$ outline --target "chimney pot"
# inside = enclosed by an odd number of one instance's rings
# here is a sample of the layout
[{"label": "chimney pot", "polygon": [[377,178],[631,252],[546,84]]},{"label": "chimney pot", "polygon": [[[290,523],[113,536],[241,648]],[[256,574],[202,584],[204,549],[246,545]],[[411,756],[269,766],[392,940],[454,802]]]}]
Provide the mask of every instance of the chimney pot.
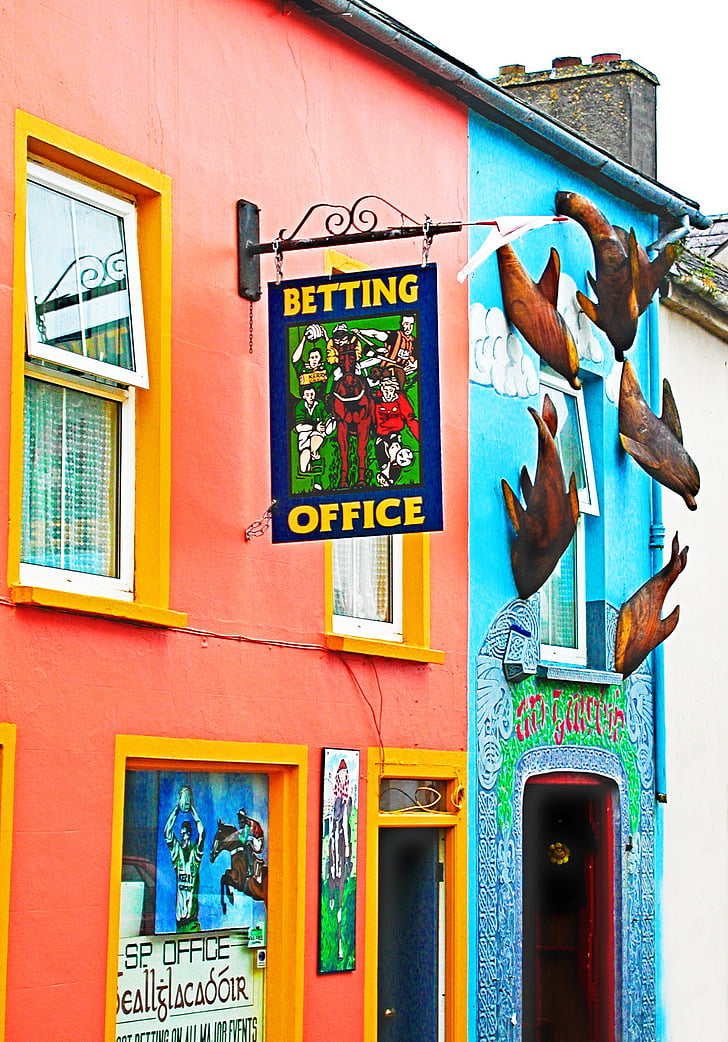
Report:
[{"label": "chimney pot", "polygon": [[617,61],[621,61],[621,54],[617,53],[605,53],[607,52],[598,54],[592,56],[592,64],[599,64]]},{"label": "chimney pot", "polygon": [[567,56],[563,57],[558,57],[553,59],[552,64],[552,69],[560,69],[574,66],[582,64],[580,57],[572,56]]},{"label": "chimney pot", "polygon": [[515,76],[521,76],[525,74],[525,66],[518,64],[510,64],[499,67],[499,76],[506,76],[510,77]]}]

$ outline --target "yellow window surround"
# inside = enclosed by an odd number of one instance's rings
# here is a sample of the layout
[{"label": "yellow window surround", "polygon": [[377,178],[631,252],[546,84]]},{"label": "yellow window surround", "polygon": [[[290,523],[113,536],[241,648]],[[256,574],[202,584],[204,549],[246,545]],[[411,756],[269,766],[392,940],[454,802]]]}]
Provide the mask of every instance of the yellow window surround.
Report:
[{"label": "yellow window surround", "polygon": [[331,541],[326,544],[325,559],[325,580],[326,646],[333,650],[354,652],[428,663],[443,663],[446,652],[430,648],[430,562],[429,533],[407,534],[402,537],[402,616],[403,632],[402,641],[390,641],[333,633],[333,553]]},{"label": "yellow window surround", "polygon": [[[445,1042],[466,1042],[468,1010],[467,1003],[468,952],[467,913],[468,886],[467,819],[466,803],[467,755],[466,751],[382,748],[375,747],[368,750],[367,779],[366,908],[365,939],[365,1042],[376,1042],[378,1029],[378,957],[379,829],[388,827],[437,828],[443,830],[445,838]],[[442,809],[395,811],[380,811],[381,782],[388,779],[416,779],[445,782],[445,805]]]},{"label": "yellow window surround", "polygon": [[[331,542],[325,545],[325,643],[330,650],[354,652],[425,663],[442,664],[446,652],[430,648],[430,552],[429,533],[407,534],[402,537],[402,619],[403,633],[401,641],[390,641],[333,633],[333,560]],[[367,266],[338,251],[326,249],[324,259],[324,269],[330,275],[334,270],[344,272],[367,270]]]},{"label": "yellow window surround", "polygon": [[307,747],[297,745],[246,743],[124,735],[118,735],[116,741],[113,809],[106,1019],[105,1039],[109,1042],[116,1040],[116,1014],[124,818],[125,777],[127,769],[206,771],[250,771],[267,774],[269,779],[269,815],[267,843],[269,859],[279,867],[269,876],[267,946],[270,953],[266,971],[266,1038],[300,1042],[303,1030],[303,994],[306,858]]},{"label": "yellow window surround", "polygon": [[16,725],[8,723],[0,723],[0,969],[0,1040],[5,1039],[6,985],[8,949],[8,920],[13,827],[14,777],[16,734]]},{"label": "yellow window surround", "polygon": [[[171,178],[145,165],[24,112],[16,112],[14,275],[10,457],[10,515],[8,561],[8,584],[15,603],[40,605],[163,625],[186,626],[186,615],[169,609],[171,445]],[[134,595],[131,601],[23,585],[20,581],[26,309],[25,273],[26,183],[28,159],[50,165],[108,191],[134,199],[137,208],[138,238],[148,355],[150,388],[137,393],[134,551],[135,565]]]}]

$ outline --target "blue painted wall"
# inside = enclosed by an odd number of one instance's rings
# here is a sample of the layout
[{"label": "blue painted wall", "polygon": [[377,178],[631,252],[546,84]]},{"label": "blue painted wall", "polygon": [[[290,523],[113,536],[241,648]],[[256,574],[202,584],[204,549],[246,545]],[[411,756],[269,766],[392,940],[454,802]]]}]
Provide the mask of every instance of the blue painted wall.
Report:
[{"label": "blue painted wall", "polygon": [[[652,678],[647,663],[614,693],[625,709],[625,740],[619,749],[590,748],[589,740],[557,746],[547,739],[531,744],[511,771],[510,813],[502,815],[503,772],[514,747],[514,707],[518,702],[518,685],[507,684],[502,673],[503,627],[534,609],[518,600],[510,565],[511,526],[501,492],[501,478],[517,491],[520,468],[525,464],[533,478],[537,451],[536,425],[526,409],[537,406],[538,356],[521,340],[523,359],[504,383],[510,393],[499,393],[478,366],[473,334],[487,309],[503,307],[496,256],[489,257],[470,278],[471,336],[470,432],[470,608],[469,621],[472,791],[477,793],[477,811],[471,823],[472,928],[471,984],[476,1001],[471,1004],[470,1038],[492,1042],[520,1040],[520,889],[521,883],[520,820],[523,786],[531,774],[557,770],[593,771],[612,778],[620,792],[617,843],[631,852],[616,868],[619,884],[617,935],[622,986],[618,995],[618,1037],[645,1042],[654,1039],[654,801]],[[602,332],[590,326],[602,350],[602,360],[585,362],[582,371],[600,512],[598,517],[585,516],[587,602],[605,602],[613,642],[616,609],[650,576],[650,480],[619,445],[613,349]],[[613,224],[634,229],[643,246],[657,238],[657,219],[625,203],[505,130],[471,114],[470,131],[470,222],[508,215],[554,215],[557,191],[574,191],[589,197]],[[571,221],[532,231],[515,243],[516,251],[535,282],[540,278],[553,245],[559,252],[562,270],[588,296],[587,271],[595,272],[592,247],[584,230]],[[660,411],[649,384],[649,326],[647,313],[640,318],[637,338],[629,354],[646,398]],[[471,256],[486,237],[487,227],[471,230]]]},{"label": "blue painted wall", "polygon": [[[537,447],[536,428],[526,406],[537,406],[537,398],[504,397],[488,387],[471,382],[470,409],[471,433],[471,633],[475,645],[503,602],[516,596],[507,550],[512,534],[499,486],[502,477],[515,489],[522,464],[534,473]],[[605,599],[617,604],[646,577],[649,566],[649,479],[619,447],[616,405],[606,399],[602,386],[614,363],[613,350],[602,332],[591,326],[603,347],[604,363],[586,366],[595,376],[584,381],[600,505],[600,519],[586,518],[588,547],[587,600]],[[470,221],[508,215],[555,213],[555,193],[566,189],[587,195],[615,224],[634,229],[643,245],[656,239],[656,220],[632,208],[505,131],[476,116],[471,117]],[[585,273],[595,271],[591,245],[583,229],[571,221],[532,231],[515,243],[516,251],[535,282],[540,278],[553,245],[559,252],[563,272],[572,276],[581,292],[590,293]],[[493,255],[470,278],[470,302],[503,309],[496,259]],[[645,314],[640,319],[637,340],[628,355],[644,391],[648,393],[648,322]],[[471,255],[485,238],[488,228],[471,230]],[[538,370],[539,357],[523,342],[524,352]],[[601,541],[611,549],[603,556],[598,552]]]}]

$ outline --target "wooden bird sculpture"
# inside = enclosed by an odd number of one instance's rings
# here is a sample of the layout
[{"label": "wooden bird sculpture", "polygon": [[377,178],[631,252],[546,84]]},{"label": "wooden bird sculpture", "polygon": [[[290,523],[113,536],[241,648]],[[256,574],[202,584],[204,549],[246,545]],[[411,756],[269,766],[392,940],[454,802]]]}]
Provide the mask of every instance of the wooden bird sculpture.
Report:
[{"label": "wooden bird sculpture", "polygon": [[[639,284],[637,288],[637,294],[638,314],[641,315],[648,307],[655,293],[672,266],[675,256],[675,247],[669,243],[651,262],[642,246],[637,242],[637,251],[639,275]],[[629,243],[629,237],[623,228],[615,226],[615,230],[623,244],[623,248],[627,251]]]},{"label": "wooden bird sculpture", "polygon": [[622,370],[618,411],[620,440],[624,448],[648,474],[661,484],[682,496],[689,509],[697,509],[695,498],[700,486],[700,475],[695,463],[684,448],[680,419],[668,379],[663,380],[663,403],[662,416],[658,418],[650,409],[643,396],[633,366],[626,360]]},{"label": "wooden bird sculpture", "polygon": [[678,624],[680,609],[677,605],[665,620],[660,618],[663,604],[667,593],[677,577],[686,568],[688,547],[680,551],[677,532],[672,542],[671,557],[667,564],[622,605],[618,616],[615,643],[615,670],[626,678],[638,668],[650,652],[670,635]]},{"label": "wooden bird sculpture", "polygon": [[556,209],[559,214],[570,217],[582,225],[589,237],[594,251],[597,278],[587,273],[588,280],[597,298],[596,303],[577,290],[577,298],[580,306],[590,320],[605,332],[613,347],[617,361],[623,361],[625,351],[631,347],[636,336],[638,317],[647,308],[657,288],[674,261],[674,248],[669,244],[652,262],[638,243],[633,228],[628,232],[617,226],[612,226],[598,208],[586,197],[572,192],[558,192],[556,196]]},{"label": "wooden bird sculpture", "polygon": [[538,284],[534,283],[519,260],[511,246],[505,245],[496,250],[505,312],[510,322],[544,361],[565,378],[574,389],[581,387],[577,376],[579,364],[578,352],[572,335],[566,323],[556,308],[560,270],[560,259],[556,249],[551,249],[549,260]]},{"label": "wooden bird sculpture", "polygon": [[579,514],[579,507],[575,474],[571,475],[568,492],[565,492],[564,474],[554,438],[558,423],[556,411],[550,398],[545,395],[541,415],[535,410],[528,408],[538,428],[538,454],[535,479],[532,484],[525,465],[521,470],[520,485],[526,507],[524,508],[506,481],[501,482],[506,507],[516,535],[511,547],[511,559],[514,578],[519,597],[525,600],[538,590],[546,582],[574,535]]},{"label": "wooden bird sculpture", "polygon": [[577,290],[577,298],[580,306],[590,320],[605,332],[614,348],[617,360],[622,361],[626,350],[631,347],[636,334],[638,315],[639,259],[634,231],[630,231],[626,248],[622,237],[589,199],[574,192],[558,192],[556,196],[556,209],[559,214],[570,217],[582,225],[589,237],[594,251],[596,278],[587,272],[587,278],[597,298],[597,304]]}]

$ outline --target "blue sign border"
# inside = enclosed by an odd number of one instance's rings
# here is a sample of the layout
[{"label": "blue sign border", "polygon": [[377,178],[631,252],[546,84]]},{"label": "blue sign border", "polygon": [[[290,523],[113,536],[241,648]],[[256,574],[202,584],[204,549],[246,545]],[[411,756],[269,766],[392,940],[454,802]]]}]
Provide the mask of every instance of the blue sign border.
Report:
[{"label": "blue sign border", "polygon": [[[443,524],[438,341],[437,270],[433,264],[318,276],[269,284],[271,486],[273,502],[272,542],[292,542],[442,530]],[[291,490],[290,470],[292,458],[289,327],[319,324],[329,333],[335,323],[343,322],[350,328],[384,317],[411,314],[417,312],[417,344],[419,451],[418,480],[403,485],[347,487],[294,495]],[[388,286],[393,276],[399,288],[403,276],[411,288],[416,277],[417,297],[390,303],[379,294],[379,303],[364,306],[363,281],[383,280]]]}]

